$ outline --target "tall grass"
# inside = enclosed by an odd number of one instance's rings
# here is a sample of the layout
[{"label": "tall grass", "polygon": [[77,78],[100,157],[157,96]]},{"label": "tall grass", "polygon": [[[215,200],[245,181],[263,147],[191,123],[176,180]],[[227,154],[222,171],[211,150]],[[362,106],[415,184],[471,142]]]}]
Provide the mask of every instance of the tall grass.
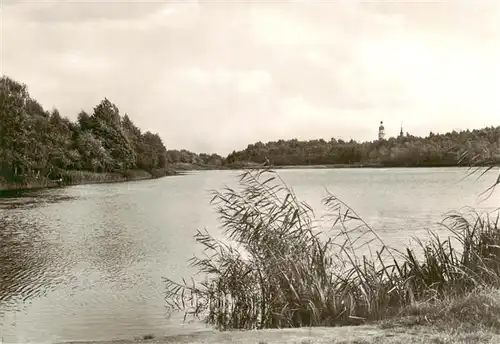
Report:
[{"label": "tall grass", "polygon": [[328,210],[327,226],[316,218],[312,209],[300,200],[273,170],[255,170],[241,174],[239,191],[227,187],[221,192],[215,191],[212,201],[219,216],[225,240],[219,240],[206,231],[198,231],[194,238],[204,249],[204,254],[191,260],[191,265],[198,269],[200,279],[180,282],[165,278],[167,307],[172,311],[184,310],[186,316],[200,317],[220,330],[354,324],[391,317],[416,304],[441,302],[447,298],[463,295],[479,287],[500,287],[500,242],[499,219],[476,213],[462,214],[450,214],[443,223],[450,235],[445,240],[432,232],[427,242],[416,240],[421,252],[408,248],[402,251],[388,247],[372,228],[346,204],[329,193],[323,202]]},{"label": "tall grass", "polygon": [[144,170],[126,170],[122,172],[110,172],[100,173],[78,170],[69,170],[60,172],[63,182],[63,183],[69,185],[87,183],[108,183],[147,179],[156,178],[167,174],[166,170],[157,170],[153,172],[149,172]]},{"label": "tall grass", "polygon": [[62,171],[61,176],[63,183],[69,185],[85,183],[105,183],[110,182],[125,181],[126,177],[119,173],[99,173],[87,171],[67,170],[69,171]]}]

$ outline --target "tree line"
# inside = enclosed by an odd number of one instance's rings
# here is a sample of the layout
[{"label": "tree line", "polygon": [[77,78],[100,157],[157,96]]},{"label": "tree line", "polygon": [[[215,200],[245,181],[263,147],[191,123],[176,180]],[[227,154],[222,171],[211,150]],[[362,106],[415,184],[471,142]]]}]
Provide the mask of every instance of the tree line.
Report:
[{"label": "tree line", "polygon": [[255,164],[269,163],[275,166],[308,165],[352,165],[400,167],[469,165],[473,163],[484,164],[498,164],[500,160],[500,126],[442,134],[431,133],[426,137],[418,137],[408,134],[386,140],[378,140],[366,142],[347,141],[333,138],[328,141],[321,139],[304,141],[293,139],[250,144],[245,150],[231,152],[226,158],[216,154],[197,154],[184,149],[178,150],[167,150],[160,136],[149,131],[143,132],[135,125],[127,114],[122,116],[117,106],[106,98],[93,108],[92,114],[81,110],[75,123],[61,116],[56,108],[48,112],[28,94],[27,86],[3,75],[0,79],[0,180],[19,182],[25,179],[41,176],[50,179],[58,179],[63,171],[118,172],[123,173],[135,169],[147,171],[154,175],[164,175],[166,170],[174,168],[190,168],[198,166],[206,168],[237,168]]},{"label": "tree line", "polygon": [[185,150],[179,151],[168,151],[159,135],[148,131],[143,132],[135,125],[127,114],[121,115],[117,106],[106,98],[95,106],[91,114],[81,110],[75,123],[61,116],[57,109],[50,111],[44,110],[40,103],[29,95],[26,85],[20,83],[3,75],[0,79],[0,177],[9,182],[22,182],[28,178],[38,178],[59,179],[62,171],[74,170],[96,172],[124,172],[136,169],[150,172],[154,175],[164,173],[170,164],[178,162],[207,163],[219,157],[215,156],[198,155]]},{"label": "tree line", "polygon": [[228,165],[239,165],[247,163],[255,163],[260,164],[269,163],[276,166],[305,165],[354,165],[396,167],[422,167],[470,165],[492,165],[500,163],[500,126],[475,130],[455,131],[444,134],[435,134],[431,132],[427,137],[419,137],[408,134],[386,140],[378,140],[360,143],[353,140],[347,141],[333,138],[328,141],[321,139],[316,140],[300,141],[296,139],[274,141],[265,143],[259,142],[249,145],[245,150],[235,151],[228,155],[226,160]]}]

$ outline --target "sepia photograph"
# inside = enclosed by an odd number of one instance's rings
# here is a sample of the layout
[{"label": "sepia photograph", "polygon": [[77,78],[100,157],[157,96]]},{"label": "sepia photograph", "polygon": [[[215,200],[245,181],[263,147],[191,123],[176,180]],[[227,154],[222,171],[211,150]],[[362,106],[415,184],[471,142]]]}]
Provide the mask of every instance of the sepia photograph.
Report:
[{"label": "sepia photograph", "polygon": [[226,343],[271,344],[500,344],[500,5],[500,0],[0,0],[0,344],[211,344]]}]

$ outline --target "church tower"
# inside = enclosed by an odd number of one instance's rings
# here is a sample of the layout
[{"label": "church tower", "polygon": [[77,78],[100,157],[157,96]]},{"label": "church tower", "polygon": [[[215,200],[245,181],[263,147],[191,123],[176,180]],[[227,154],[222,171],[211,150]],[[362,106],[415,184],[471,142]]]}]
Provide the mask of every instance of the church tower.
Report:
[{"label": "church tower", "polygon": [[383,121],[380,122],[378,137],[379,140],[384,140],[385,138],[385,129],[383,125]]},{"label": "church tower", "polygon": [[403,137],[404,136],[403,131],[403,127],[401,122],[401,126],[400,133],[399,137]]}]

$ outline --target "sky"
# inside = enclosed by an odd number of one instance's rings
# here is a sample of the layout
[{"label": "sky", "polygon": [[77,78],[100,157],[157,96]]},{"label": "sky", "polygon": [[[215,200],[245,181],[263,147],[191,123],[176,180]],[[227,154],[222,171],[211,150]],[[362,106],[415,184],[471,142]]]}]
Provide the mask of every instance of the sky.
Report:
[{"label": "sky", "polygon": [[197,152],[215,152],[224,155],[258,141],[266,142],[281,139],[354,139],[360,141],[376,139],[379,122],[383,120],[388,136],[397,136],[402,122],[405,131],[416,135],[500,125],[500,4],[499,0],[401,1],[314,0],[181,1],[42,1],[1,0],[0,73],[27,84],[30,94],[48,110],[56,107],[62,115],[75,120],[81,109],[90,112],[105,96],[142,129],[159,133],[168,149],[187,149]]}]

